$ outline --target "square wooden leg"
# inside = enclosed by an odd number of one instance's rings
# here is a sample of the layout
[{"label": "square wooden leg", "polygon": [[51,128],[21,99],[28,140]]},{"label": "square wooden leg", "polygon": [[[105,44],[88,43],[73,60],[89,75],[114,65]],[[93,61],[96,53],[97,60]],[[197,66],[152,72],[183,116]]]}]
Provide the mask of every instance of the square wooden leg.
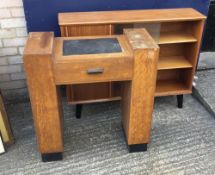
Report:
[{"label": "square wooden leg", "polygon": [[134,70],[133,77],[132,81],[125,82],[123,85],[122,106],[122,120],[123,126],[127,141],[128,146],[130,152],[141,151],[147,151],[147,145],[150,140],[150,136],[152,117],[154,102],[154,97],[156,84],[157,72],[157,64],[159,52],[159,48],[140,49],[134,50]]},{"label": "square wooden leg", "polygon": [[[53,72],[52,61],[52,56],[54,36],[52,33],[32,33],[27,42],[24,55],[24,65],[27,77],[28,88],[30,96],[34,122],[38,144],[39,150],[43,155],[43,160],[51,160],[51,157],[56,157],[57,154],[63,152],[63,141],[62,122],[61,99],[60,101],[59,88],[55,84]],[[46,50],[43,49],[46,48]]]}]

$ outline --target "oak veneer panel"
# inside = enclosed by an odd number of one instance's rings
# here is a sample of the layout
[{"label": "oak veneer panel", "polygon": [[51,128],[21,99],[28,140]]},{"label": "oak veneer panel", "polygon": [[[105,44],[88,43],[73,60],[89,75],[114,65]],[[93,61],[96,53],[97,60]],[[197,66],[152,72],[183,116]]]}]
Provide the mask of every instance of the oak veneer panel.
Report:
[{"label": "oak veneer panel", "polygon": [[123,113],[122,117],[123,125],[127,139],[128,145],[136,144],[149,143],[150,139],[151,124],[154,101],[154,96],[156,84],[157,68],[157,64],[159,52],[159,48],[149,34],[143,29],[135,29],[131,30],[127,29],[124,32],[130,44],[134,51],[134,68],[133,79],[129,82],[124,82],[123,87],[122,104],[123,108],[122,113]]},{"label": "oak veneer panel", "polygon": [[170,9],[148,10],[133,10],[111,11],[89,12],[82,12],[64,13],[60,13],[58,17],[59,22],[60,26],[64,25],[91,24],[105,24],[126,23],[148,22],[155,22],[182,21],[191,21],[205,19],[206,17],[197,11],[191,8],[181,8],[177,9]]},{"label": "oak veneer panel", "polygon": [[176,31],[172,32],[164,32],[160,34],[160,36],[158,44],[164,44],[179,43],[184,43],[197,42],[197,39],[190,34],[186,33],[184,33],[181,31]]},{"label": "oak veneer panel", "polygon": [[192,68],[192,64],[183,56],[172,56],[168,57],[160,57],[159,59],[158,66],[158,70],[171,69],[189,68]]},{"label": "oak veneer panel", "polygon": [[[113,101],[117,101],[121,99],[121,96],[122,82],[118,82],[105,83],[81,84],[73,86],[73,85],[68,87],[73,89],[68,89],[68,93],[67,91],[68,96],[68,100],[70,104],[81,104],[103,102]],[[107,89],[105,92],[104,89]],[[87,88],[87,92],[86,94],[86,90]],[[103,91],[100,90],[103,89]]]},{"label": "oak veneer panel", "polygon": [[157,82],[155,96],[165,96],[174,95],[185,94],[189,94],[193,92],[189,89],[189,88],[184,82],[177,79],[173,79],[171,80],[158,80]]},{"label": "oak veneer panel", "polygon": [[156,91],[155,95],[158,96],[179,95],[182,94],[188,94],[192,92],[192,89],[187,82],[187,79],[191,74],[193,68],[184,68],[182,69],[174,69],[158,70],[157,79]]},{"label": "oak veneer panel", "polygon": [[27,42],[24,52],[24,67],[27,74],[27,80],[31,103],[32,107],[33,115],[39,148],[41,153],[51,153],[62,152],[63,148],[62,123],[61,125],[62,115],[61,106],[58,87],[56,87],[53,72],[53,52],[54,34],[49,32],[45,33],[30,33]]},{"label": "oak veneer panel", "polygon": [[[85,86],[82,85],[82,84],[74,86],[70,86],[68,87],[73,89],[68,89],[68,90],[67,94],[69,95],[68,98],[70,104],[75,104],[88,103],[92,103],[104,101],[111,101],[120,100],[120,93],[117,91],[116,90],[112,91],[115,87],[119,87],[117,85],[117,83],[113,82],[112,84],[108,83],[100,83],[88,84],[84,84]],[[109,91],[101,91],[101,89],[109,89]],[[80,93],[74,93],[78,91]],[[88,93],[86,93],[86,88],[87,90]],[[114,86],[110,88],[109,86]]]},{"label": "oak veneer panel", "polygon": [[181,22],[167,22],[161,23],[160,34],[160,39],[158,43],[161,44],[181,43],[186,43],[195,42],[199,41],[197,39],[193,34],[194,31],[190,30],[190,28],[191,26],[196,24],[196,21],[183,21]]},{"label": "oak veneer panel", "polygon": [[185,54],[185,50],[186,44],[182,43],[179,43],[175,44],[167,44],[159,45],[160,49],[160,57],[167,57],[180,56],[184,56]]},{"label": "oak veneer panel", "polygon": [[158,70],[157,78],[158,82],[160,80],[169,80],[176,79],[180,79],[180,72],[184,70],[176,69],[168,69],[166,70]]},{"label": "oak veneer panel", "polygon": [[161,33],[174,32],[179,31],[177,32],[183,31],[182,33],[186,32],[188,27],[189,27],[189,24],[194,22],[192,21],[173,21],[169,22],[161,22],[160,25],[161,25],[160,30]]},{"label": "oak veneer panel", "polygon": [[78,36],[91,36],[93,34],[94,36],[101,35],[109,35],[113,34],[113,26],[110,24],[93,25],[86,25],[82,24],[84,25],[66,26],[61,26],[61,35],[65,37]]},{"label": "oak veneer panel", "polygon": [[188,58],[190,63],[194,66],[193,67],[192,71],[189,75],[189,77],[187,74],[187,84],[189,84],[189,87],[192,88],[193,79],[195,74],[198,60],[199,56],[199,52],[201,44],[203,32],[205,22],[204,20],[200,20],[200,21],[195,22],[195,24],[191,26],[190,27],[190,31],[196,39],[197,37],[198,42],[189,44],[185,49],[185,54],[186,58]]}]

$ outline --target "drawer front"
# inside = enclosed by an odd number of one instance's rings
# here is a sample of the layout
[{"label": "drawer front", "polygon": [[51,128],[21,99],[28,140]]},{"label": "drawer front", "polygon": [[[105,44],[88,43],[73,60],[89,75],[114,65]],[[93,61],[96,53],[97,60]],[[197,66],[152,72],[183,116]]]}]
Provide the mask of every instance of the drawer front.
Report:
[{"label": "drawer front", "polygon": [[100,59],[102,58],[96,59],[78,60],[74,60],[67,63],[55,63],[54,67],[56,84],[78,84],[85,83],[104,82],[113,81],[130,80],[132,79],[133,69],[133,59],[129,58],[125,58],[120,57],[122,58],[108,58]]}]

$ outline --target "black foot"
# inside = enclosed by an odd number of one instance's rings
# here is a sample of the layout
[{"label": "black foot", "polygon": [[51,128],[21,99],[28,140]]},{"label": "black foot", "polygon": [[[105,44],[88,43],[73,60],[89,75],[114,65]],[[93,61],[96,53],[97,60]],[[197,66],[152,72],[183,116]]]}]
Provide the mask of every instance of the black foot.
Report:
[{"label": "black foot", "polygon": [[147,151],[147,144],[136,144],[132,145],[128,145],[128,148],[130,153],[137,152],[143,152]]},{"label": "black foot", "polygon": [[41,154],[42,160],[44,162],[58,161],[63,159],[63,156],[61,152],[57,153],[53,153]]},{"label": "black foot", "polygon": [[82,108],[82,104],[78,104],[77,106],[76,104],[76,118],[80,119],[81,118]]},{"label": "black foot", "polygon": [[178,108],[183,108],[183,95],[177,95],[177,98]]}]

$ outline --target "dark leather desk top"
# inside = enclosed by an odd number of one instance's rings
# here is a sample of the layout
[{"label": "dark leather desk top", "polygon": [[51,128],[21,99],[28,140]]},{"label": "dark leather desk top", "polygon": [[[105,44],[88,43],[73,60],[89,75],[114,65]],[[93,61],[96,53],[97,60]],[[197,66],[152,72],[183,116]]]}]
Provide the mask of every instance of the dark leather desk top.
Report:
[{"label": "dark leather desk top", "polygon": [[76,55],[94,54],[109,53],[117,53],[122,52],[122,50],[118,40],[116,39],[118,38],[98,38],[96,39],[86,39],[68,40],[64,40],[63,43],[63,56]]}]

